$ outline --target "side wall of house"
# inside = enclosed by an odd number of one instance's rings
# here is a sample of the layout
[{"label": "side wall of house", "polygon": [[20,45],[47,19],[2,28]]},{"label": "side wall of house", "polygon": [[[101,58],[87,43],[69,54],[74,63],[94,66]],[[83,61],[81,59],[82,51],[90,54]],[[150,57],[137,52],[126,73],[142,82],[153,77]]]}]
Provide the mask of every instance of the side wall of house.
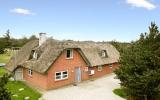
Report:
[{"label": "side wall of house", "polygon": [[98,66],[88,68],[90,69],[88,70],[95,70],[95,74],[90,76],[90,77],[95,78],[97,78],[105,75],[111,73],[118,67],[118,63],[113,63],[112,65],[111,63],[112,67],[109,66],[109,64],[103,65],[102,67],[102,71],[98,71]]},{"label": "side wall of house", "polygon": [[[112,68],[110,68],[108,64],[103,66],[102,71],[98,71],[98,67],[96,66],[87,68],[89,69],[87,70],[95,70],[95,74],[93,75],[89,75],[87,71],[85,71],[85,70],[87,66],[85,62],[79,53],[75,48],[73,51],[73,59],[66,59],[66,51],[64,51],[54,63],[49,70],[48,73],[47,85],[48,89],[56,88],[61,87],[65,85],[71,84],[74,83],[75,79],[75,69],[76,67],[80,67],[81,69],[81,78],[82,82],[84,80],[88,80],[88,79],[100,77],[112,72],[113,72],[113,70],[119,65],[116,63],[112,64]],[[60,72],[61,71],[68,71],[68,79],[60,80],[56,81],[55,78],[55,74],[56,72]]]},{"label": "side wall of house", "polygon": [[28,83],[34,86],[38,87],[42,89],[47,89],[47,75],[38,73],[39,72],[32,71],[32,75],[31,77],[28,73],[28,69],[24,68],[23,69],[23,79],[27,81],[27,83]]},{"label": "side wall of house", "polygon": [[[63,52],[54,63],[50,68],[47,73],[48,74],[41,74],[37,72],[33,71],[33,73],[31,77],[28,73],[28,69],[24,68],[23,71],[23,79],[27,81],[28,83],[32,85],[46,90],[61,87],[70,84],[74,83],[75,79],[75,69],[76,67],[80,67],[81,71],[81,81],[86,80],[94,78],[97,78],[103,76],[112,72],[118,65],[117,63],[112,64],[112,68],[110,68],[108,64],[104,65],[103,66],[102,71],[98,71],[98,66],[91,67],[87,67],[86,63],[85,62],[79,53],[75,48],[73,51],[73,59],[66,59],[66,51]],[[68,71],[68,79],[60,80],[56,81],[55,78],[55,72],[59,72],[61,71]],[[86,68],[88,68],[88,70],[95,70],[95,74],[93,75],[89,75],[88,71],[85,71]]]},{"label": "side wall of house", "polygon": [[[73,59],[66,59],[66,51],[63,52],[54,63],[50,69],[49,68],[48,75],[48,89],[56,88],[69,84],[74,83],[75,75],[75,69],[76,67],[80,67],[82,70],[86,65],[86,64],[82,58],[79,53],[75,48],[73,51]],[[55,79],[55,72],[59,72],[61,71],[68,71],[68,79],[61,80],[57,81]]]}]

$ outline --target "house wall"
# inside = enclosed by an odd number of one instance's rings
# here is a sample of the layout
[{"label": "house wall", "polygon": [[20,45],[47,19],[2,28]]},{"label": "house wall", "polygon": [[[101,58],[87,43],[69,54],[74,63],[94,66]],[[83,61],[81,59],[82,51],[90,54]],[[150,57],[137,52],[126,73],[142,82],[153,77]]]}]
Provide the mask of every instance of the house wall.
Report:
[{"label": "house wall", "polygon": [[24,68],[23,69],[23,79],[27,81],[27,83],[31,84],[32,85],[43,89],[47,89],[47,75],[45,74],[41,74],[37,72],[33,71],[32,70],[32,75],[31,77],[28,73],[28,69]]},{"label": "house wall", "polygon": [[[83,68],[87,65],[86,64],[80,55],[77,50],[74,49],[73,52],[73,59],[66,59],[66,51],[63,52],[54,63],[50,69],[49,68],[48,75],[48,82],[47,80],[48,86],[47,84],[48,88],[49,89],[56,88],[69,84],[74,83],[75,73],[74,71],[76,67],[81,67],[81,69],[85,69]],[[68,70],[66,71],[68,71],[68,79],[63,80],[55,81],[55,72],[64,71]],[[86,77],[84,76],[83,76],[82,79]]]},{"label": "house wall", "polygon": [[[79,53],[75,48],[73,51],[74,56],[73,54],[73,59],[66,59],[66,52],[63,52],[60,56],[55,62],[49,70],[48,73],[47,85],[48,89],[56,88],[64,86],[70,84],[74,83],[75,77],[75,69],[76,67],[80,67],[81,69],[81,77],[82,81],[103,76],[107,74],[108,73],[114,72],[112,71],[119,65],[116,63],[114,63],[112,68],[109,67],[108,64],[103,66],[103,70],[102,71],[98,71],[98,67],[97,66],[91,67],[89,67],[89,70],[95,70],[95,74],[93,75],[89,75],[88,72],[85,71],[85,67],[87,67],[86,63],[85,62]],[[55,78],[55,72],[64,71],[68,70],[66,71],[68,71],[68,79],[60,80],[56,81]]]},{"label": "house wall", "polygon": [[90,70],[95,70],[95,74],[90,77],[94,78],[97,78],[105,75],[111,73],[118,67],[118,63],[114,63],[113,62],[112,67],[113,68],[109,67],[109,64],[103,65],[102,71],[98,71],[98,66],[95,66],[88,69]]},{"label": "house wall", "polygon": [[[31,84],[39,87],[43,89],[47,90],[64,86],[70,84],[74,83],[75,77],[75,69],[76,67],[80,67],[81,69],[81,77],[82,81],[84,80],[88,80],[88,79],[100,77],[112,72],[118,65],[117,63],[114,63],[112,68],[111,69],[108,65],[104,65],[102,71],[98,71],[98,67],[96,66],[87,68],[90,70],[95,70],[95,74],[93,75],[89,75],[88,72],[85,71],[85,67],[87,67],[86,63],[85,62],[79,53],[75,48],[73,51],[73,59],[66,59],[66,51],[63,52],[57,59],[50,68],[47,73],[48,74],[41,74],[33,71],[33,72],[32,76],[29,76],[28,73],[28,69],[24,69],[24,80],[25,80]],[[57,81],[55,79],[55,72],[65,71],[67,70],[68,72],[68,79],[61,80]]]}]

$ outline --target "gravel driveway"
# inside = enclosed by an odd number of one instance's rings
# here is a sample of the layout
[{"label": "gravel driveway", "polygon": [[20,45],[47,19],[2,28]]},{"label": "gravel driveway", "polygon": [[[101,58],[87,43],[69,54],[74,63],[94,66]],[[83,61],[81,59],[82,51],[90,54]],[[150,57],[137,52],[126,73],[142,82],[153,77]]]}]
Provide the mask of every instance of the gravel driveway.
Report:
[{"label": "gravel driveway", "polygon": [[103,77],[95,80],[93,81],[86,81],[81,83],[76,86],[71,85],[69,86],[49,91],[44,93],[43,98],[46,100],[125,100],[120,97],[116,95],[111,91],[114,89],[120,87],[118,83],[119,83],[119,80],[115,79],[114,80],[115,74],[110,74],[108,75]]}]

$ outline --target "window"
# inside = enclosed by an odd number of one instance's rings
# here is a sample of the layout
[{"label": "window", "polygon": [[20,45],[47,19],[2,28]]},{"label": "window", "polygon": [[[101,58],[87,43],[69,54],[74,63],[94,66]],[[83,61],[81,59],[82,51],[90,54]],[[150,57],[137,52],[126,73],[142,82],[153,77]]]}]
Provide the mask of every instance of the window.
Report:
[{"label": "window", "polygon": [[101,55],[103,57],[107,57],[108,55],[107,56],[107,51],[106,50],[102,50]]},{"label": "window", "polygon": [[73,50],[71,49],[67,49],[66,52],[66,58],[68,59],[73,58]]},{"label": "window", "polygon": [[109,67],[112,68],[114,66],[111,64],[109,64]]},{"label": "window", "polygon": [[103,68],[101,64],[99,67],[98,65],[98,71],[102,71]]},{"label": "window", "polygon": [[32,76],[33,73],[31,69],[28,69],[28,75]]},{"label": "window", "polygon": [[37,54],[34,50],[33,57],[33,59],[37,59]]},{"label": "window", "polygon": [[32,49],[31,54],[29,59],[38,59],[38,54],[34,49],[33,51]]},{"label": "window", "polygon": [[68,77],[68,71],[63,71],[59,72],[56,72],[55,75],[55,80],[61,80],[69,78]]}]

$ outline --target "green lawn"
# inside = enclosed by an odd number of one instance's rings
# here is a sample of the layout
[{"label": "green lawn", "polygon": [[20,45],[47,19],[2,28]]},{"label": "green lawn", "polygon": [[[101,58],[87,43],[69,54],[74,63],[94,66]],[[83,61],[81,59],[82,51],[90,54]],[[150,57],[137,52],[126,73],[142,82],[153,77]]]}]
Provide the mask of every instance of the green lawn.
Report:
[{"label": "green lawn", "polygon": [[117,95],[121,97],[126,99],[127,97],[127,95],[122,88],[117,88],[119,89],[114,89],[113,92]]},{"label": "green lawn", "polygon": [[7,63],[12,55],[13,55],[12,52],[8,52],[4,54],[0,54],[0,63]]},{"label": "green lawn", "polygon": [[1,76],[7,71],[5,69],[0,67],[0,76]]},{"label": "green lawn", "polygon": [[[9,81],[7,85],[5,86],[8,88],[8,92],[9,90],[12,94],[12,100],[24,100],[24,97],[30,97],[30,99],[28,100],[39,100],[37,99],[41,97],[41,94],[35,90],[29,87],[22,82],[20,81]],[[6,72],[4,68],[0,68],[0,76],[1,76]],[[20,89],[22,88],[25,90],[19,91],[19,89]]]},{"label": "green lawn", "polygon": [[[30,99],[28,100],[39,100],[37,99],[41,97],[41,94],[35,90],[29,87],[22,82],[20,81],[10,81],[7,85],[8,90],[12,93],[12,100],[24,100],[25,97],[30,97]],[[22,88],[25,90],[19,91],[19,89],[20,89]]]}]

